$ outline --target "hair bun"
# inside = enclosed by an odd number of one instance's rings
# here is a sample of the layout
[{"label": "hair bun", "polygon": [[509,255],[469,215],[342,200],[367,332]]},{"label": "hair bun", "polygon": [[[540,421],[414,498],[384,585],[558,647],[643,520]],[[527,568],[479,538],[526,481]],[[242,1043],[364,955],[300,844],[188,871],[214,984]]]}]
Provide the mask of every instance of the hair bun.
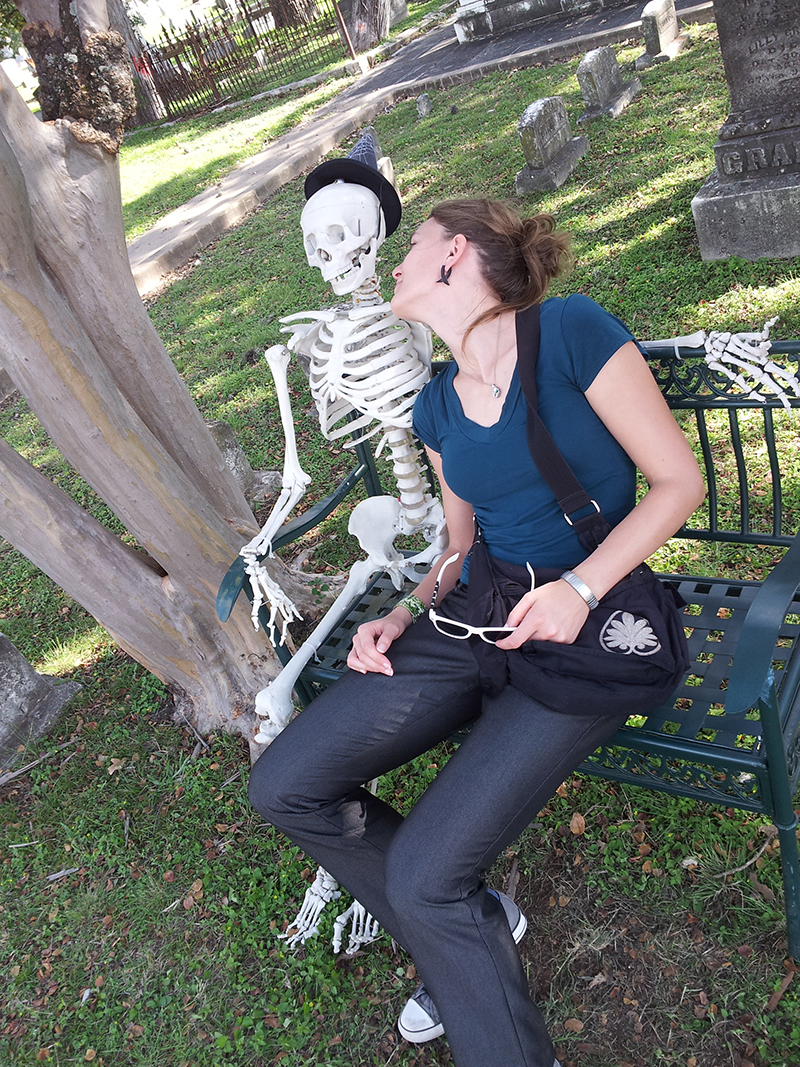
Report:
[{"label": "hair bun", "polygon": [[542,301],[552,280],[567,270],[572,263],[570,235],[556,229],[555,217],[544,212],[522,219],[514,206],[501,201],[482,199],[464,199],[444,202],[433,209],[431,215],[442,227],[450,238],[461,233],[478,248],[485,279],[499,297],[499,303],[481,314],[470,326],[467,334],[480,323],[491,320],[507,310],[522,310]]}]

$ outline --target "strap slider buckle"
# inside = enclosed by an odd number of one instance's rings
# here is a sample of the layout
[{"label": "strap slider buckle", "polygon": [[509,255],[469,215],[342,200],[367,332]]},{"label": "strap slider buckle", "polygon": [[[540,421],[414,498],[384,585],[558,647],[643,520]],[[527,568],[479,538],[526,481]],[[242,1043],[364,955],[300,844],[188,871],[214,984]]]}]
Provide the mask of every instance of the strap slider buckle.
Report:
[{"label": "strap slider buckle", "polygon": [[[593,499],[591,499],[590,502],[594,507],[597,514],[599,514],[601,510],[599,504]],[[568,524],[574,527],[574,524],[567,513],[564,511],[564,517]]]}]

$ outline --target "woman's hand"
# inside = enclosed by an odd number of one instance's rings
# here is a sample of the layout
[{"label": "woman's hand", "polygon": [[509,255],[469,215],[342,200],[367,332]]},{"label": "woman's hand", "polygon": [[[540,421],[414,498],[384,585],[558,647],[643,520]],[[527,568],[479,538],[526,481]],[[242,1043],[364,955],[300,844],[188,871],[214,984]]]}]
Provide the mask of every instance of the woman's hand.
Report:
[{"label": "woman's hand", "polygon": [[588,616],[589,608],[580,595],[566,581],[559,580],[546,584],[524,595],[511,611],[506,625],[518,627],[515,633],[497,643],[497,647],[507,650],[517,648],[525,642],[532,639],[570,644],[575,641]]},{"label": "woman's hand", "polygon": [[400,636],[411,623],[411,616],[405,608],[397,607],[385,617],[362,624],[357,630],[353,640],[353,645],[347,659],[348,667],[363,674],[371,672],[392,676],[393,672],[391,664],[385,654],[395,639]]}]

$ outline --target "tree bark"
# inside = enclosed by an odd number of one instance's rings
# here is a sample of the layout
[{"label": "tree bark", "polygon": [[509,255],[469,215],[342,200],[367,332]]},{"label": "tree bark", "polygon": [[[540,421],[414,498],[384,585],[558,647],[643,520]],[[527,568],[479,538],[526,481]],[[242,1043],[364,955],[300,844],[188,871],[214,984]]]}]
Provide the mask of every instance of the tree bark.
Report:
[{"label": "tree bark", "polygon": [[361,53],[374,47],[388,35],[390,20],[390,0],[340,0],[340,9],[344,18],[356,53]]},{"label": "tree bark", "polygon": [[110,26],[121,35],[125,43],[130,57],[132,77],[137,90],[137,124],[157,121],[167,116],[167,109],[159,94],[154,81],[145,63],[141,61],[142,44],[131,22],[123,0],[106,0]]},{"label": "tree bark", "polygon": [[[251,736],[251,698],[280,668],[264,636],[253,629],[245,603],[239,605],[225,625],[217,622],[214,603],[217,587],[244,540],[257,531],[254,517],[150,322],[132,280],[124,241],[114,129],[93,127],[91,106],[77,122],[66,118],[43,123],[33,117],[7,77],[0,70],[0,360],[67,461],[105,501],[142,548],[134,551],[80,508],[4,443],[0,449],[0,533],[50,576],[104,625],[124,649],[169,685],[189,719],[201,730],[222,726]],[[274,577],[302,609],[312,602],[307,588],[273,560]],[[80,33],[91,56],[94,36],[107,37],[95,3],[85,11]],[[67,99],[85,103],[82,86],[67,85]],[[47,42],[57,36],[57,28],[35,28]],[[110,115],[107,99],[100,101],[101,115]]]},{"label": "tree bark", "polygon": [[318,15],[315,0],[270,0],[269,5],[275,21],[276,28],[287,28],[310,23]]},{"label": "tree bark", "polygon": [[[150,557],[140,553],[119,539],[28,463],[4,441],[0,440],[0,495],[3,535],[96,618],[127,652],[169,685],[178,706],[201,732],[221,726],[251,736],[255,717],[252,712],[252,696],[277,670],[273,653],[252,627],[247,609],[239,604],[227,625],[220,625],[209,607],[208,583],[224,572],[231,553],[217,538],[201,552],[194,550],[170,575]],[[192,569],[197,577],[186,578]]]}]

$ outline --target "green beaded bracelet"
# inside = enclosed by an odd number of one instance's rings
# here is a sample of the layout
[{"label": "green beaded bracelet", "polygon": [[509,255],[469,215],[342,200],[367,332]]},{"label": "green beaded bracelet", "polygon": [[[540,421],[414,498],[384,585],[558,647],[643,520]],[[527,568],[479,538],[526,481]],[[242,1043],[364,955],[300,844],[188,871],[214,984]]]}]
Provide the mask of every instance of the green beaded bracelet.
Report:
[{"label": "green beaded bracelet", "polygon": [[421,599],[414,594],[410,594],[399,601],[397,606],[402,606],[408,611],[411,617],[412,624],[416,622],[420,617],[426,613],[427,609]]}]

